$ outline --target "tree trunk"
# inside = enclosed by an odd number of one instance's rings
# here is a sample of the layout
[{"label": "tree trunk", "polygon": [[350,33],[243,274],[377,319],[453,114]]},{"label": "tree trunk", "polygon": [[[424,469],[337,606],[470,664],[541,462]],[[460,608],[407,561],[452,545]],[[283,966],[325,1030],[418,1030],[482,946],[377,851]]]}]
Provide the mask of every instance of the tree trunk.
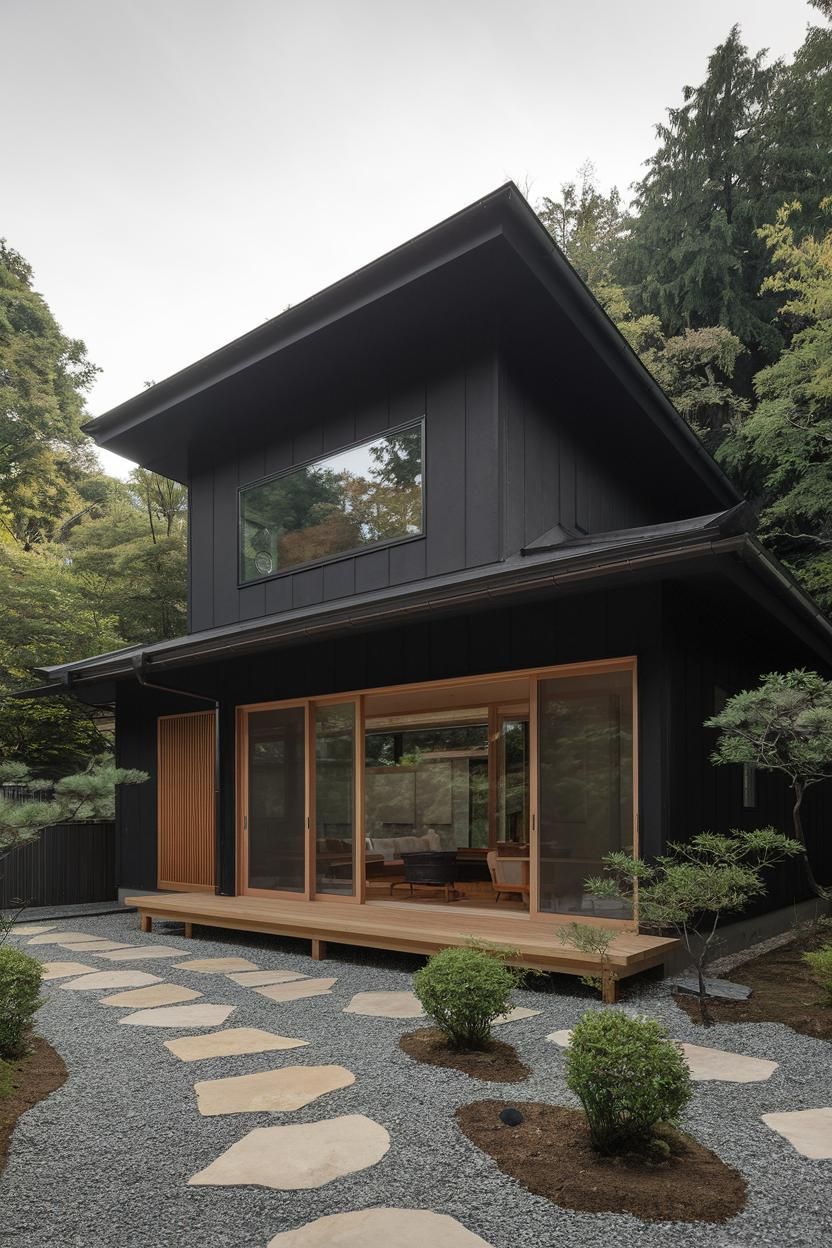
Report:
[{"label": "tree trunk", "polygon": [[811,864],[806,843],[801,814],[802,803],[805,791],[805,785],[796,779],[792,786],[794,794],[793,817],[793,822],[795,838],[803,848],[803,855],[804,865],[809,885],[815,895],[824,900],[830,900],[830,890],[826,889],[817,882]]}]

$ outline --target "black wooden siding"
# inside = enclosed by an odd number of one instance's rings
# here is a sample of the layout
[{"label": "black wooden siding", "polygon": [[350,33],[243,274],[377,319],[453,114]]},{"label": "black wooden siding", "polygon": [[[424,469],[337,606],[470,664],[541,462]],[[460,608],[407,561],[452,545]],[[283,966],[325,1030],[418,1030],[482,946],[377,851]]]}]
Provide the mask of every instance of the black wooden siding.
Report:
[{"label": "black wooden siding", "polygon": [[59,906],[73,904],[107,902],[116,897],[115,868],[115,824],[111,821],[83,821],[47,827],[37,841],[18,847],[0,863],[0,908],[10,908],[19,902],[29,906]]},{"label": "black wooden siding", "polygon": [[[319,603],[495,561],[502,557],[500,534],[500,475],[497,360],[491,353],[462,366],[438,372],[428,381],[391,388],[383,397],[339,408],[315,416],[279,441],[257,448],[225,449],[221,457],[193,470],[190,485],[190,630],[195,631]],[[259,584],[239,587],[237,561],[237,487],[425,416],[425,537],[278,576]]]}]

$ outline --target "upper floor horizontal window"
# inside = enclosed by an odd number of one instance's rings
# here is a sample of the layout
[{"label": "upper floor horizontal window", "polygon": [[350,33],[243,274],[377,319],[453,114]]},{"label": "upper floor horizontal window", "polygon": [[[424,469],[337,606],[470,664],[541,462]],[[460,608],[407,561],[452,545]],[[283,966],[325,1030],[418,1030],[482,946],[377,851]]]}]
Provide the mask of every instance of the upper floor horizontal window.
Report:
[{"label": "upper floor horizontal window", "polygon": [[420,421],[240,489],[239,530],[241,584],[254,581],[305,565],[363,550],[370,546],[419,536],[423,531],[423,425]]}]

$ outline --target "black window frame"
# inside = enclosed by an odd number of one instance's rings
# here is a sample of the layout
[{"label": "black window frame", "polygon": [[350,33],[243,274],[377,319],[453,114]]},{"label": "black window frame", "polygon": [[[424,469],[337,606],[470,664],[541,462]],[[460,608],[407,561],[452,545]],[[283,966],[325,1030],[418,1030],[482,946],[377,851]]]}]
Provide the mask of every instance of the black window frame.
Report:
[{"label": "black window frame", "polygon": [[[415,420],[410,420],[334,448],[321,455],[317,455],[237,487],[236,534],[237,585],[240,589],[258,585],[305,570],[323,566],[363,554],[424,539],[426,535],[426,421],[424,415]],[[338,455],[373,443],[385,437],[391,437],[417,427],[420,431],[421,481],[421,508],[419,532],[363,544],[322,558],[309,560],[250,579],[243,579],[242,552],[242,534],[243,530],[242,497],[245,492],[311,467]]]}]

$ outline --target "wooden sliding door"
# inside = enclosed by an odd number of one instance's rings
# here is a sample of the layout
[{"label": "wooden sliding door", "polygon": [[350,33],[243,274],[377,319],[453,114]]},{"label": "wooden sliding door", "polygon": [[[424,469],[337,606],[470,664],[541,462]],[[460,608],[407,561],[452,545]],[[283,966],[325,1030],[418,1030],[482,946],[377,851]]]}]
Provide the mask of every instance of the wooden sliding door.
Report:
[{"label": "wooden sliding door", "polygon": [[157,883],[161,890],[214,892],[216,880],[215,797],[215,715],[213,710],[160,717],[157,726]]}]

